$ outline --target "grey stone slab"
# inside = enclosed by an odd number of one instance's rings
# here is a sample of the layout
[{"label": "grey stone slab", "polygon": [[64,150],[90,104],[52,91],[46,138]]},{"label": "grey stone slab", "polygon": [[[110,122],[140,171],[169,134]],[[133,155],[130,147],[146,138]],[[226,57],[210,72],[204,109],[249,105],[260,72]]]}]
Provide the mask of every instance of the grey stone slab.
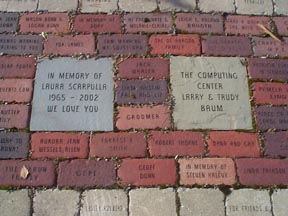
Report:
[{"label": "grey stone slab", "polygon": [[172,188],[164,189],[151,188],[147,189],[141,188],[143,189],[139,189],[131,190],[129,193],[130,199],[129,208],[130,216],[165,216],[176,216],[176,206],[175,193]]},{"label": "grey stone slab", "polygon": [[67,11],[76,10],[77,8],[78,1],[76,0],[61,0],[61,4],[59,1],[60,0],[48,0],[50,1],[44,0],[39,0],[38,10],[47,10],[50,12],[62,12]]},{"label": "grey stone slab", "polygon": [[157,0],[160,11],[168,11],[168,12],[172,10],[179,11],[193,11],[196,7],[196,0]]},{"label": "grey stone slab", "polygon": [[86,60],[79,60],[71,58],[60,58],[51,60],[46,59],[38,63],[36,75],[32,108],[32,115],[30,127],[32,131],[103,131],[109,131],[113,130],[113,100],[114,96],[113,89],[113,73],[112,69],[113,63],[110,58],[104,58],[96,60],[92,59]]},{"label": "grey stone slab", "polygon": [[157,4],[156,0],[144,0],[146,1],[140,0],[119,0],[119,4],[120,10],[121,10],[129,12],[149,12],[153,11],[157,9]]},{"label": "grey stone slab", "polygon": [[245,129],[251,129],[252,125],[251,108],[249,100],[248,85],[246,70],[245,66],[241,62],[243,58],[223,57],[171,57],[171,64],[170,69],[172,88],[172,92],[175,103],[173,115],[175,126],[179,129],[215,129],[222,130]]},{"label": "grey stone slab", "polygon": [[233,13],[235,12],[235,8],[234,1],[228,0],[219,0],[215,1],[207,0],[199,0],[198,6],[202,12],[220,12]]},{"label": "grey stone slab", "polygon": [[0,11],[16,12],[31,11],[35,11],[37,8],[38,0],[0,0]]},{"label": "grey stone slab", "polygon": [[3,216],[30,216],[31,214],[31,203],[28,190],[24,189],[16,191],[12,192],[9,192],[4,190],[0,190],[0,215]]},{"label": "grey stone slab", "polygon": [[83,206],[81,209],[80,215],[83,216],[128,216],[128,197],[126,193],[122,190],[88,190],[84,192],[83,191],[82,197],[83,195]]},{"label": "grey stone slab", "polygon": [[239,189],[241,190],[236,190],[234,191],[227,197],[226,202],[226,208],[227,216],[244,216],[242,215],[249,216],[272,216],[271,208],[271,204],[270,200],[269,191],[263,191],[251,189]]},{"label": "grey stone slab", "polygon": [[37,191],[33,200],[33,207],[34,211],[33,216],[73,216],[77,215],[78,211],[79,197],[79,192],[70,190],[62,190],[54,189],[56,190],[48,189],[50,190],[41,191]]},{"label": "grey stone slab", "polygon": [[19,16],[18,13],[4,13],[0,12],[0,33],[7,32],[16,32],[18,25]]},{"label": "grey stone slab", "polygon": [[281,15],[288,15],[288,5],[287,0],[274,0],[275,6],[275,13]]},{"label": "grey stone slab", "polygon": [[119,9],[117,4],[118,0],[104,0],[106,1],[100,0],[82,0],[80,5],[81,11],[81,12],[88,13],[103,12],[107,13],[111,13]]},{"label": "grey stone slab", "polygon": [[240,14],[255,15],[272,15],[273,13],[273,4],[272,0],[235,0],[236,6],[236,13]]},{"label": "grey stone slab", "polygon": [[281,189],[283,190],[274,191],[273,195],[272,196],[272,200],[273,210],[274,216],[287,216],[288,210],[288,190],[286,189]]},{"label": "grey stone slab", "polygon": [[205,216],[223,216],[225,215],[224,200],[224,195],[221,191],[214,189],[196,189],[198,188],[190,189],[184,188],[180,188],[178,189],[178,193],[180,200],[180,216],[189,216],[193,215],[198,216],[198,215]]}]

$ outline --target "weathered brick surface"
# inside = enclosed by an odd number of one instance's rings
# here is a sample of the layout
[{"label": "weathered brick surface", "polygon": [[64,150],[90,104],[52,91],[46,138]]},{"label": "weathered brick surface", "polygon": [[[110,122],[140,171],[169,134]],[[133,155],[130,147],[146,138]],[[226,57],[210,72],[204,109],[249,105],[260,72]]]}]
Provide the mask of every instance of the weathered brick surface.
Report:
[{"label": "weathered brick surface", "polygon": [[0,33],[7,32],[15,32],[17,30],[18,24],[19,15],[16,13],[6,13],[0,12]]},{"label": "weathered brick surface", "polygon": [[265,133],[264,136],[265,151],[265,155],[269,157],[288,157],[288,132],[286,131],[280,131],[282,132],[270,133]]},{"label": "weathered brick surface", "polygon": [[281,35],[288,35],[288,17],[273,17],[273,21],[274,21],[277,28],[277,32]]},{"label": "weathered brick surface", "polygon": [[283,42],[280,42],[272,38],[265,38],[255,37],[252,39],[254,43],[254,48],[253,46],[255,56],[284,56],[282,57],[288,56],[288,39],[286,38],[282,38]]},{"label": "weathered brick surface", "polygon": [[29,106],[23,105],[1,105],[0,108],[0,128],[17,128],[22,129],[27,127],[28,125],[30,113],[30,109]]},{"label": "weathered brick surface", "polygon": [[33,85],[33,80],[31,79],[6,79],[4,80],[0,80],[0,101],[4,101],[11,102],[15,101],[16,102],[30,102],[32,97]]}]

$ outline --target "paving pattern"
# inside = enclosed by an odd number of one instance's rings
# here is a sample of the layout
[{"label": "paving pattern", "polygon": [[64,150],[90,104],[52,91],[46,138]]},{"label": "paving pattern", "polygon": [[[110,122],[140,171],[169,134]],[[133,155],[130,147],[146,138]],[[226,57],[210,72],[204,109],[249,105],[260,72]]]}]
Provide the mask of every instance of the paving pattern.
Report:
[{"label": "paving pattern", "polygon": [[288,212],[288,86],[288,3],[283,0],[60,0],[0,0],[0,216],[7,216],[147,216],[253,216],[287,216]]}]

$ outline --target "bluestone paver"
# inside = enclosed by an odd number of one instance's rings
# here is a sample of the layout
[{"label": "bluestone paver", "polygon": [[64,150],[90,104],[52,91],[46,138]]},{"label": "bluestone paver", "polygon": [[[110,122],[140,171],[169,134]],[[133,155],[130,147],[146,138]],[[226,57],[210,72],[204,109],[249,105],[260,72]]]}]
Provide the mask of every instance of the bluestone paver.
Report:
[{"label": "bluestone paver", "polygon": [[288,209],[288,190],[286,189],[282,189],[280,190],[276,190],[272,195],[272,203],[274,216],[283,216],[287,215]]}]

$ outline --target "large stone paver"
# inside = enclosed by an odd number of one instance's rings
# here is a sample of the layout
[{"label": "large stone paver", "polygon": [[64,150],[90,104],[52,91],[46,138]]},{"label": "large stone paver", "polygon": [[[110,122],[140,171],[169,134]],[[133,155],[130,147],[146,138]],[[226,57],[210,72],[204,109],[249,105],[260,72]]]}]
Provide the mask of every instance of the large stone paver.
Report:
[{"label": "large stone paver", "polygon": [[35,11],[37,8],[38,0],[4,0],[0,1],[0,11],[18,12],[33,11]]},{"label": "large stone paver", "polygon": [[118,9],[118,5],[117,4],[118,0],[107,0],[103,1],[95,0],[82,0],[80,5],[81,11],[81,12],[88,13],[103,12],[107,13],[111,13],[117,10]]},{"label": "large stone paver", "polygon": [[50,12],[62,12],[67,11],[76,10],[78,2],[77,0],[61,0],[61,4],[59,1],[60,0],[39,0],[38,9],[39,10],[47,10]]},{"label": "large stone paver", "polygon": [[196,0],[157,0],[160,11],[169,11],[173,10],[177,11],[181,10],[182,11],[193,11],[195,9],[196,5]]},{"label": "large stone paver", "polygon": [[281,189],[283,190],[274,191],[274,193],[272,195],[272,200],[273,210],[274,216],[286,216],[288,212],[288,190],[286,189]]},{"label": "large stone paver", "polygon": [[235,8],[234,1],[230,0],[219,0],[215,1],[207,0],[199,0],[199,4],[198,5],[201,11],[206,13],[213,12],[222,12],[233,13],[235,12]]},{"label": "large stone paver", "polygon": [[272,0],[235,0],[236,6],[236,12],[240,14],[259,15],[272,15],[273,11],[273,4]]},{"label": "large stone paver", "polygon": [[120,10],[121,10],[129,12],[151,12],[157,9],[157,4],[156,0],[144,0],[146,1],[140,0],[119,0],[119,4]]},{"label": "large stone paver", "polygon": [[288,4],[287,0],[274,0],[275,4],[275,10],[276,14],[288,15]]}]

